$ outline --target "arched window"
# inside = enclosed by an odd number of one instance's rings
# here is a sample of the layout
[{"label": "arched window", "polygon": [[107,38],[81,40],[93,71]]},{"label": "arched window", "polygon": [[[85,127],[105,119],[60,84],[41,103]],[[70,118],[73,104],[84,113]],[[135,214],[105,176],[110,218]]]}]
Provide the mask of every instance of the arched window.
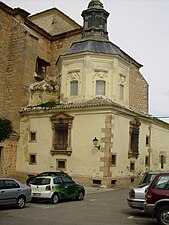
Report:
[{"label": "arched window", "polygon": [[96,83],[96,95],[105,95],[105,87],[106,89],[105,85],[106,87],[106,82],[102,80],[97,80]]},{"label": "arched window", "polygon": [[78,94],[78,81],[74,80],[70,82],[70,96],[77,96]]}]

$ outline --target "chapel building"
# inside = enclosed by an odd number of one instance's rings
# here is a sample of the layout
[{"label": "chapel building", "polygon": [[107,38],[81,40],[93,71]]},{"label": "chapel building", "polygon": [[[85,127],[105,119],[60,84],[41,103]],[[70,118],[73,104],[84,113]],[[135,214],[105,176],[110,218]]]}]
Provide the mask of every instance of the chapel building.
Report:
[{"label": "chapel building", "polygon": [[[15,148],[11,172],[18,172],[22,174],[35,174],[45,171],[52,171],[61,170],[66,172],[80,183],[91,186],[110,187],[114,185],[124,186],[134,181],[147,171],[152,170],[165,171],[169,169],[167,164],[169,148],[169,124],[155,118],[148,113],[148,85],[140,71],[142,65],[109,40],[107,26],[109,13],[105,10],[101,0],[90,0],[87,9],[82,12],[83,22],[83,28],[55,8],[30,16],[22,9],[12,9],[2,4],[1,16],[6,23],[13,21],[8,27],[10,35],[7,40],[2,40],[9,46],[5,46],[4,69],[6,76],[2,75],[2,88],[11,95],[0,95],[4,103],[4,109],[0,113],[13,121],[16,133],[10,139],[0,145],[1,174],[9,172],[9,168],[4,169],[4,151],[6,147],[9,153],[9,142],[13,140]],[[16,51],[10,50],[15,45]],[[7,106],[10,101],[11,107]],[[14,31],[17,26],[18,30]]]}]

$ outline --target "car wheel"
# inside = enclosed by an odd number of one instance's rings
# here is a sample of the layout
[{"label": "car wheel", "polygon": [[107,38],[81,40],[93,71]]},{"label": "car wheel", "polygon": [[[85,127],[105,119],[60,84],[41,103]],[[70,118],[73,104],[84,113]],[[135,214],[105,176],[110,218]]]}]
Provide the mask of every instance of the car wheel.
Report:
[{"label": "car wheel", "polygon": [[59,202],[59,198],[58,194],[54,193],[51,198],[50,202],[53,204],[57,204]]},{"label": "car wheel", "polygon": [[16,202],[17,208],[21,208],[20,209],[25,207],[26,201],[25,202],[25,197],[23,196],[21,196],[17,198],[17,204]]},{"label": "car wheel", "polygon": [[160,208],[159,209],[157,212],[157,220],[160,225],[168,225],[169,223],[169,206],[164,206]]},{"label": "car wheel", "polygon": [[80,192],[78,192],[77,200],[83,200],[84,198],[84,194],[81,190]]}]

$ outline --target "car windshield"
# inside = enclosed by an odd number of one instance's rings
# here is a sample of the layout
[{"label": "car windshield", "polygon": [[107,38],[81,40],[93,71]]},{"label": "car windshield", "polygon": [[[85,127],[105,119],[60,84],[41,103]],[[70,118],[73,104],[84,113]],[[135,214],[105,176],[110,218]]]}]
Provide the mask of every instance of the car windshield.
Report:
[{"label": "car windshield", "polygon": [[39,178],[35,178],[31,183],[31,184],[36,185],[46,185],[50,184],[50,178],[45,178],[37,177]]},{"label": "car windshield", "polygon": [[150,183],[154,178],[157,174],[145,174],[145,177],[144,175],[143,179],[141,183]]}]

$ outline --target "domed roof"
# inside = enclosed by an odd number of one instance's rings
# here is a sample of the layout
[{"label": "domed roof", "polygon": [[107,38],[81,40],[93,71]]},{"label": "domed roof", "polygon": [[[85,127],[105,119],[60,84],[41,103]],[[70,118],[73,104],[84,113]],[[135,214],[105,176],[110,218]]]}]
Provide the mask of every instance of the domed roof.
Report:
[{"label": "domed roof", "polygon": [[122,52],[121,49],[109,41],[90,40],[89,40],[80,40],[82,41],[74,42],[71,47],[71,48],[66,51],[63,55],[67,55],[80,53],[85,52],[102,53],[109,54],[118,55],[125,59],[125,60],[130,61],[129,57]]},{"label": "domed roof", "polygon": [[117,55],[129,62],[135,63],[138,67],[139,67],[143,66],[137,62],[133,59],[116,45],[109,41],[107,29],[107,19],[109,15],[109,13],[104,9],[103,4],[99,1],[101,0],[91,0],[89,4],[87,9],[82,12],[82,16],[84,19],[83,31],[81,39],[73,43],[72,44],[70,48],[62,55],[68,55],[81,53],[86,52],[98,53],[107,54]]}]

